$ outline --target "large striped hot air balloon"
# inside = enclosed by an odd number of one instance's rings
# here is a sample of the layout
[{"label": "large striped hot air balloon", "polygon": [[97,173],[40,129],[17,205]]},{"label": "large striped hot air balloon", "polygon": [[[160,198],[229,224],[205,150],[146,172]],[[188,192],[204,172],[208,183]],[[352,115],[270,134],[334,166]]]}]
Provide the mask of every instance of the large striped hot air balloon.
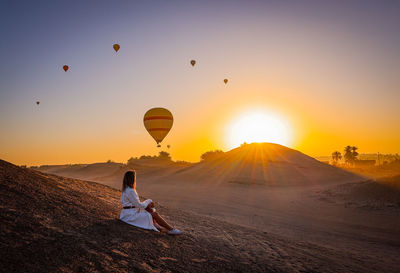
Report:
[{"label": "large striped hot air balloon", "polygon": [[146,112],[143,119],[145,128],[157,143],[157,147],[161,147],[160,143],[166,136],[172,127],[173,123],[173,117],[170,111],[164,108],[152,108]]}]

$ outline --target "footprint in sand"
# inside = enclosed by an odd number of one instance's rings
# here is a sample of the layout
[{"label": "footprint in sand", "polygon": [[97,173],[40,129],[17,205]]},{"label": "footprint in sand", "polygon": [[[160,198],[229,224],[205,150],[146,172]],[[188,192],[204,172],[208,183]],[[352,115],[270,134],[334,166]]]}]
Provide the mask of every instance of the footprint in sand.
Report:
[{"label": "footprint in sand", "polygon": [[144,268],[144,270],[148,271],[146,272],[158,273],[161,271],[158,269],[152,268],[151,266],[144,262],[140,265]]},{"label": "footprint in sand", "polygon": [[127,242],[125,242],[121,244],[121,247],[126,249],[127,248],[131,247],[132,244]]},{"label": "footprint in sand", "polygon": [[158,259],[165,261],[169,261],[167,260],[172,261],[177,261],[177,259],[170,257],[161,257]]},{"label": "footprint in sand", "polygon": [[161,240],[156,241],[165,248],[169,248],[169,245],[163,241]]},{"label": "footprint in sand", "polygon": [[221,257],[216,256],[215,259],[222,261],[229,262],[228,260]]},{"label": "footprint in sand", "polygon": [[125,257],[130,257],[128,255],[116,249],[115,249],[111,251],[114,253]]},{"label": "footprint in sand", "polygon": [[195,259],[190,259],[194,262],[199,262],[200,263],[208,261],[205,259],[200,259],[194,258]]}]

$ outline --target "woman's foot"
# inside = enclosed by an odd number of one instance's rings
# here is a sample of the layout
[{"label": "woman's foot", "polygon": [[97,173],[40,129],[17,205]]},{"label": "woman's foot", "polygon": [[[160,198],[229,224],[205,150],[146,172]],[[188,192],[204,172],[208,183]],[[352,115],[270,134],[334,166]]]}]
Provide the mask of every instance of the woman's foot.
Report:
[{"label": "woman's foot", "polygon": [[168,234],[171,235],[180,235],[183,233],[181,231],[175,228],[171,229],[173,230],[168,231]]}]

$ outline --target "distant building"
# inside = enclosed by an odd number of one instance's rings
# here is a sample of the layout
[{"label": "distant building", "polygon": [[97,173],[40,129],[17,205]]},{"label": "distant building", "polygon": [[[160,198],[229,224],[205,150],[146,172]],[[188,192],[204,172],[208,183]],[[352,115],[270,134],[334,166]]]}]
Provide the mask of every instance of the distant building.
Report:
[{"label": "distant building", "polygon": [[368,167],[375,166],[376,162],[376,160],[356,160],[354,163],[355,167]]}]

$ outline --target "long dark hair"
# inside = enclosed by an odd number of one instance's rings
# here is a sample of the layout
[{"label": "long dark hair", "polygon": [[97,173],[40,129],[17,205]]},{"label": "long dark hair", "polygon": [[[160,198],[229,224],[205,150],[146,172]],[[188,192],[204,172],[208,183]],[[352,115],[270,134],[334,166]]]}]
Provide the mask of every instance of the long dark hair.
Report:
[{"label": "long dark hair", "polygon": [[124,176],[122,187],[122,192],[128,187],[135,189],[136,189],[136,171],[134,170],[130,171],[127,171]]}]

